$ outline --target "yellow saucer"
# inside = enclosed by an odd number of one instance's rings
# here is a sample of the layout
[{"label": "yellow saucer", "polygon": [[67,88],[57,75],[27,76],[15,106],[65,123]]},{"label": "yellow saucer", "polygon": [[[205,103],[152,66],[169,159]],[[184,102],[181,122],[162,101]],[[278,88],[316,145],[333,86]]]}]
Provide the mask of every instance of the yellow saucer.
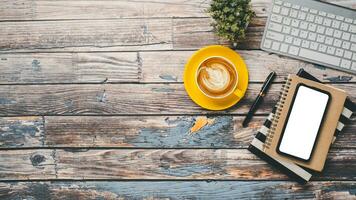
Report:
[{"label": "yellow saucer", "polygon": [[[240,55],[235,52],[229,48],[223,46],[217,45],[211,45],[203,48],[194,53],[185,65],[185,69],[183,77],[185,89],[192,100],[197,104],[204,108],[211,110],[221,110],[226,109],[234,105],[241,100],[245,93],[247,89],[248,85],[248,71],[246,65]],[[238,83],[237,88],[243,93],[239,97],[233,94],[221,99],[214,99],[207,96],[202,93],[196,84],[195,79],[197,70],[199,66],[203,61],[210,57],[222,57],[226,59],[234,64],[238,73]]]}]

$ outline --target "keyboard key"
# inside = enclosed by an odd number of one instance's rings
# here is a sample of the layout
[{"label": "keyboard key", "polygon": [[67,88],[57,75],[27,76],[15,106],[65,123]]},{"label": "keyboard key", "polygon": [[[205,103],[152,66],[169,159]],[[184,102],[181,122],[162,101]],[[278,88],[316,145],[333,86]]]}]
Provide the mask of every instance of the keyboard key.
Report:
[{"label": "keyboard key", "polygon": [[326,28],[326,30],[325,34],[329,36],[332,36],[333,34],[334,29],[330,28]]},{"label": "keyboard key", "polygon": [[298,17],[298,19],[303,20],[307,19],[306,18],[306,13],[302,12],[299,12]]},{"label": "keyboard key", "polygon": [[274,6],[273,7],[272,12],[275,13],[280,13],[281,7],[276,5]]},{"label": "keyboard key", "polygon": [[326,16],[326,12],[322,11],[319,11],[319,15],[324,16]]},{"label": "keyboard key", "polygon": [[319,16],[316,16],[315,21],[315,23],[320,24],[324,23],[323,22],[323,18]]},{"label": "keyboard key", "polygon": [[296,19],[293,19],[291,25],[295,27],[299,27],[299,23],[300,21]]},{"label": "keyboard key", "polygon": [[309,31],[308,38],[310,40],[311,40],[315,41],[316,39],[316,33],[310,32]]},{"label": "keyboard key", "polygon": [[350,69],[351,65],[351,61],[349,60],[342,59],[340,66],[340,67],[348,69]]},{"label": "keyboard key", "polygon": [[354,42],[356,43],[356,34],[353,34],[351,37],[351,40],[349,41]]},{"label": "keyboard key", "polygon": [[282,32],[286,34],[290,34],[290,32],[291,28],[288,26],[283,26],[282,31]]},{"label": "keyboard key", "polygon": [[287,17],[284,17],[283,20],[283,24],[288,25],[290,25],[291,21],[291,19]]},{"label": "keyboard key", "polygon": [[298,46],[302,45],[301,44],[301,39],[297,38],[294,38],[293,43],[293,45]]},{"label": "keyboard key", "polygon": [[272,45],[271,49],[278,51],[280,46],[280,43],[278,42],[273,42]]},{"label": "keyboard key", "polygon": [[347,31],[349,27],[349,25],[345,23],[341,23],[341,25],[340,29],[344,31]]},{"label": "keyboard key", "polygon": [[325,27],[318,25],[317,28],[317,33],[324,34],[325,28]]},{"label": "keyboard key", "polygon": [[281,9],[281,14],[287,16],[289,13],[289,9],[284,7]]},{"label": "keyboard key", "polygon": [[335,18],[335,15],[330,13],[327,13],[327,17],[332,18],[332,19]]},{"label": "keyboard key", "polygon": [[288,45],[283,43],[282,42],[280,49],[280,51],[286,53],[288,50]]},{"label": "keyboard key", "polygon": [[272,43],[272,41],[267,39],[265,39],[264,42],[263,46],[266,48],[270,48]]},{"label": "keyboard key", "polygon": [[342,32],[338,30],[335,30],[333,35],[335,36],[333,37],[340,38],[341,38]]},{"label": "keyboard key", "polygon": [[349,49],[350,47],[350,43],[349,42],[343,41],[342,46],[343,49]]},{"label": "keyboard key", "polygon": [[331,20],[327,18],[325,18],[323,24],[325,26],[331,26],[332,20]]},{"label": "keyboard key", "polygon": [[351,69],[356,71],[356,62],[353,62]]},{"label": "keyboard key", "polygon": [[333,28],[338,29],[340,26],[340,22],[336,20],[333,20],[332,25]]},{"label": "keyboard key", "polygon": [[317,42],[322,43],[324,43],[325,39],[325,36],[323,35],[318,34],[317,37]]},{"label": "keyboard key", "polygon": [[343,40],[349,40],[351,35],[349,34],[351,33],[343,32],[342,37]]},{"label": "keyboard key", "polygon": [[309,48],[310,42],[306,40],[303,40],[302,43],[302,47],[307,48]]},{"label": "keyboard key", "polygon": [[303,29],[307,29],[308,27],[308,23],[303,21],[300,23],[300,28]]},{"label": "keyboard key", "polygon": [[353,20],[349,18],[347,18],[346,17],[345,22],[350,23],[352,23]]},{"label": "keyboard key", "polygon": [[279,0],[276,0],[275,3],[275,4],[280,5],[282,5],[283,2]]},{"label": "keyboard key", "polygon": [[[350,25],[349,30],[350,32],[355,33],[356,33],[356,25]],[[354,24],[356,21],[356,19],[355,21]]]},{"label": "keyboard key", "polygon": [[303,30],[301,30],[299,36],[300,37],[304,39],[307,38],[308,34],[308,32]]},{"label": "keyboard key", "polygon": [[330,46],[328,46],[327,49],[327,53],[330,54],[334,54],[335,52],[335,48]]},{"label": "keyboard key", "polygon": [[[356,55],[356,47],[356,43],[352,43],[351,46],[350,50],[354,52],[355,52],[354,54]],[[355,59],[356,61],[356,58]]]},{"label": "keyboard key", "polygon": [[291,3],[287,2],[284,2],[283,6],[284,5],[286,7],[291,7]]},{"label": "keyboard key", "polygon": [[310,9],[304,6],[302,6],[301,9],[303,11],[308,12],[309,10]]},{"label": "keyboard key", "polygon": [[299,5],[294,5],[296,4],[292,5],[292,8],[297,9],[297,10],[301,8],[300,7]]},{"label": "keyboard key", "polygon": [[306,20],[309,22],[314,22],[315,15],[309,14],[308,13]]},{"label": "keyboard key", "polygon": [[338,48],[337,50],[336,48],[336,52],[335,55],[338,56],[342,57],[343,55],[344,50]]},{"label": "keyboard key", "polygon": [[318,51],[325,52],[326,52],[327,48],[327,46],[323,44],[320,44],[318,50]]},{"label": "keyboard key", "polygon": [[318,11],[314,9],[310,9],[310,13],[317,14],[318,12]]},{"label": "keyboard key", "polygon": [[279,41],[283,41],[284,39],[284,35],[282,35],[282,34],[271,31],[268,31],[266,35],[266,37],[271,39]]},{"label": "keyboard key", "polygon": [[339,47],[341,47],[342,43],[342,41],[337,39],[335,39],[334,42],[334,46]]},{"label": "keyboard key", "polygon": [[330,37],[326,37],[325,42],[325,44],[330,45],[334,44],[333,43],[333,41],[334,39]]},{"label": "keyboard key", "polygon": [[293,18],[297,18],[298,14],[298,11],[294,9],[291,9],[290,14],[291,17]]},{"label": "keyboard key", "polygon": [[316,25],[311,23],[310,23],[308,27],[308,30],[314,32],[316,31]]},{"label": "keyboard key", "polygon": [[282,21],[282,19],[283,17],[279,15],[273,14],[271,16],[271,21],[279,23],[283,22]]},{"label": "keyboard key", "polygon": [[345,51],[344,54],[344,58],[351,59],[352,55],[352,52],[348,51]]},{"label": "keyboard key", "polygon": [[296,55],[298,55],[299,49],[299,48],[294,46],[290,46],[289,50],[289,54]]},{"label": "keyboard key", "polygon": [[291,44],[293,40],[293,37],[289,36],[286,36],[285,38],[285,42]]},{"label": "keyboard key", "polygon": [[310,49],[317,50],[318,47],[318,43],[314,42],[310,42]]},{"label": "keyboard key", "polygon": [[300,35],[299,34],[299,29],[293,28],[291,30],[291,35],[296,36]]},{"label": "keyboard key", "polygon": [[336,16],[336,19],[342,21],[344,20],[344,17],[342,16],[338,16],[340,15]]},{"label": "keyboard key", "polygon": [[270,22],[269,25],[268,29],[269,27],[269,29],[277,32],[281,32],[282,30],[282,25],[276,23]]},{"label": "keyboard key", "polygon": [[301,48],[299,54],[299,56],[309,59],[318,61],[329,64],[334,65],[339,65],[341,59],[332,55],[325,54],[318,52],[307,49]]}]

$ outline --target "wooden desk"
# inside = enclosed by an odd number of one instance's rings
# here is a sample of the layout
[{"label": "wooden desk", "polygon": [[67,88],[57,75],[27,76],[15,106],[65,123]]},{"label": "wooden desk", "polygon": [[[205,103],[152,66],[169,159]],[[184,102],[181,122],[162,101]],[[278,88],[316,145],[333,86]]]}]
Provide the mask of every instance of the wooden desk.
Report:
[{"label": "wooden desk", "polygon": [[[142,198],[195,199],[217,198],[228,199],[251,198],[279,199],[286,198],[355,198],[356,182],[356,130],[355,117],[332,147],[324,172],[316,176],[306,186],[299,185],[246,150],[249,143],[276,101],[278,92],[285,77],[290,73],[295,73],[302,67],[322,80],[347,91],[351,99],[356,102],[356,77],[350,74],[261,51],[259,46],[270,2],[265,0],[253,1],[253,7],[257,15],[250,27],[246,41],[240,44],[237,52],[241,54],[249,67],[250,81],[249,89],[243,101],[227,111],[217,112],[206,111],[193,103],[186,94],[182,82],[182,72],[186,61],[193,52],[208,44],[227,44],[212,33],[211,21],[204,12],[210,1],[197,0],[147,1],[96,1],[1,0],[0,5],[0,153],[0,199],[114,199],[119,198],[138,199]],[[241,122],[270,70],[275,70],[278,76],[257,115],[248,128],[241,128]],[[205,116],[215,121],[194,134],[188,134],[196,119]],[[335,1],[340,5],[356,8],[355,0]]]}]

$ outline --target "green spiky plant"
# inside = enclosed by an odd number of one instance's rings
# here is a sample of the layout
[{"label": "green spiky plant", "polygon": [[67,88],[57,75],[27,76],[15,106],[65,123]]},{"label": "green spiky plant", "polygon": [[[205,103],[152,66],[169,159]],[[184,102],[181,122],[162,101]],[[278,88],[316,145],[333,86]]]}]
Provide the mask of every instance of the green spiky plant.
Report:
[{"label": "green spiky plant", "polygon": [[250,0],[212,0],[210,7],[207,11],[214,20],[212,24],[214,30],[217,35],[230,41],[236,47],[237,43],[245,38],[246,34],[246,30],[251,20],[255,15],[254,11],[251,9]]}]

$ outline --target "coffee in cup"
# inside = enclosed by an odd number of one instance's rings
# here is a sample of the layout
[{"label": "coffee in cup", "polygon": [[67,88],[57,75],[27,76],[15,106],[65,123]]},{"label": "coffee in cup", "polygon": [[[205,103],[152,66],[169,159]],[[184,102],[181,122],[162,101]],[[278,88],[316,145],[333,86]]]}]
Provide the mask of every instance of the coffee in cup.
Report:
[{"label": "coffee in cup", "polygon": [[207,96],[211,98],[223,98],[228,96],[233,93],[236,89],[238,81],[238,75],[235,66],[229,61],[222,57],[210,57],[206,59],[199,65],[196,76],[196,83],[201,91]]}]

